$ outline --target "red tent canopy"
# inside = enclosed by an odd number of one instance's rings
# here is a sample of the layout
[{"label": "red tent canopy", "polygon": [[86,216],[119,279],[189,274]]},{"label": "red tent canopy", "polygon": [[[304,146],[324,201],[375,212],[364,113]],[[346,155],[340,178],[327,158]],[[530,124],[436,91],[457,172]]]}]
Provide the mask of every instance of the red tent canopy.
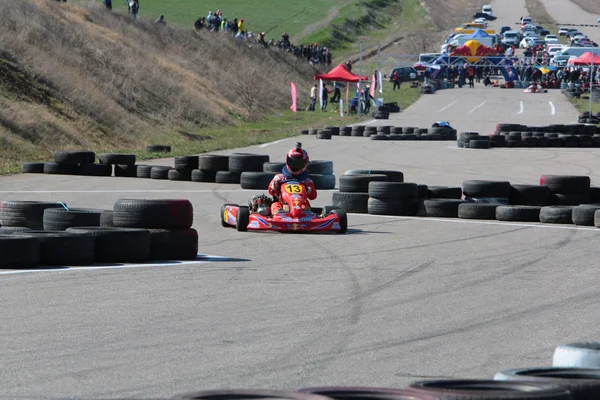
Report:
[{"label": "red tent canopy", "polygon": [[321,79],[324,80],[342,82],[351,82],[368,81],[369,79],[368,77],[364,76],[361,77],[350,72],[346,68],[342,63],[334,68],[326,74],[319,74],[314,77],[315,80]]},{"label": "red tent canopy", "polygon": [[591,52],[588,52],[584,53],[580,56],[574,59],[570,60],[569,59],[569,64],[572,65],[581,66],[586,65],[590,65],[592,64],[600,66],[600,56],[594,55],[593,56]]}]

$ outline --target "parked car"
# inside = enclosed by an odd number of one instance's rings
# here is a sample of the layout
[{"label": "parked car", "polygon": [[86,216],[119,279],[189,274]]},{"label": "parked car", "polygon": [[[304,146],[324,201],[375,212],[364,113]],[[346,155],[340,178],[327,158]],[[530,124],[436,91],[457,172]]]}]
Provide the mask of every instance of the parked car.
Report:
[{"label": "parked car", "polygon": [[536,25],[537,31],[540,35],[541,36],[545,36],[550,34],[550,31],[546,29],[542,26]]},{"label": "parked car", "polygon": [[479,23],[483,24],[485,30],[486,27],[487,29],[487,20],[484,18],[478,18],[473,20],[473,23]]},{"label": "parked car", "polygon": [[561,27],[558,32],[558,35],[561,36],[566,36],[566,35],[568,32],[570,28],[565,27]]},{"label": "parked car", "polygon": [[501,28],[499,34],[502,35],[506,32],[512,30],[510,26],[504,26],[502,27]]},{"label": "parked car", "polygon": [[418,71],[414,68],[409,66],[402,66],[404,67],[400,67],[394,68],[390,74],[390,78],[395,71],[398,75],[400,80],[400,82],[405,82],[409,81],[416,80],[419,75]]},{"label": "parked car", "polygon": [[559,42],[558,36],[557,35],[549,34],[550,35],[546,35],[544,39],[545,40],[547,44],[558,44]]},{"label": "parked car", "polygon": [[520,36],[519,32],[515,31],[507,31],[502,35],[502,39],[501,42],[509,46],[518,46],[520,41]]},{"label": "parked car", "polygon": [[489,21],[493,21],[497,19],[497,17],[493,15],[481,12],[477,12],[473,14],[473,17],[474,19],[479,18],[484,18]]}]

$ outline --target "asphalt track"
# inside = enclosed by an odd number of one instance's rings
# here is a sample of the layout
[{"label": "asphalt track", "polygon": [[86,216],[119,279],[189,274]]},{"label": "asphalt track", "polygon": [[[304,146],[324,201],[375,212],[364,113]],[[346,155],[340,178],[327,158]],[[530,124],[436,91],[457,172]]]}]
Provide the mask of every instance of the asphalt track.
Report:
[{"label": "asphalt track", "polygon": [[[74,207],[110,208],[117,198],[189,198],[194,204],[201,253],[212,256],[201,263],[165,264],[135,268],[63,270],[0,275],[0,378],[2,399],[113,398],[162,398],[190,390],[220,388],[291,388],[320,385],[383,386],[400,387],[414,380],[453,377],[489,378],[504,368],[549,365],[555,345],[576,340],[598,340],[600,322],[597,260],[600,229],[569,226],[350,215],[348,235],[303,235],[238,232],[220,227],[218,213],[222,202],[244,203],[254,192],[226,185],[116,178],[20,175],[0,178],[0,199],[61,200]],[[457,149],[452,142],[383,142],[351,137],[335,137],[329,142],[306,136],[300,138],[313,159],[333,159],[337,176],[351,168],[380,168],[404,170],[406,180],[433,185],[459,185],[464,179],[506,179],[516,183],[536,183],[541,173],[590,175],[594,184],[600,184],[598,154],[595,149],[515,149],[473,150]],[[517,90],[485,90],[479,87],[441,91],[423,99],[385,124],[427,126],[438,116],[447,117],[461,130],[491,131],[496,123],[506,121],[547,123],[573,122],[577,113],[556,94],[533,95]],[[290,140],[242,150],[269,154],[274,161],[280,159],[295,140]],[[332,191],[321,191],[315,205],[331,204]],[[548,100],[555,104],[556,115],[549,115]],[[447,109],[436,112],[455,100],[459,101]],[[516,116],[523,100],[524,112]],[[172,160],[156,160],[158,165]]]}]

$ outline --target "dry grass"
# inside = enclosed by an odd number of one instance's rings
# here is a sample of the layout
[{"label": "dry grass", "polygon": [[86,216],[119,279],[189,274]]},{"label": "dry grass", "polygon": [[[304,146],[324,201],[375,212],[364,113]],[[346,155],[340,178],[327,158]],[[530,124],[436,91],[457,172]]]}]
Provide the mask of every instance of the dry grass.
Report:
[{"label": "dry grass", "polygon": [[548,29],[555,28],[556,22],[548,13],[545,7],[540,0],[525,0],[527,10],[535,23],[544,26]]},{"label": "dry grass", "polygon": [[580,6],[580,7],[588,12],[596,15],[596,17],[600,16],[600,2],[597,0],[570,0],[574,3]]},{"label": "dry grass", "polygon": [[289,102],[289,81],[295,81],[300,88],[307,87],[315,71],[308,65],[288,56],[260,47],[251,48],[224,35],[216,35],[205,31],[197,32],[155,25],[146,21],[133,21],[125,15],[107,12],[97,4],[83,8],[47,0],[1,0],[0,5],[0,92],[0,141],[3,151],[3,162],[18,157],[40,158],[56,148],[110,148],[141,147],[156,135],[163,135],[178,128],[194,130],[202,127],[238,124],[241,120],[256,119]]}]

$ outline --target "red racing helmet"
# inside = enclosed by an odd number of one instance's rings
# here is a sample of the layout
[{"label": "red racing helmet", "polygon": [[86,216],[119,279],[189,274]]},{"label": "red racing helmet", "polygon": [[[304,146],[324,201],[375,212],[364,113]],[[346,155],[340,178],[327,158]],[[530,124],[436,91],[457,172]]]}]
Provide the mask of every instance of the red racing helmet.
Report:
[{"label": "red racing helmet", "polygon": [[298,142],[295,147],[288,152],[286,156],[286,165],[288,170],[293,176],[297,176],[303,173],[306,169],[309,162],[309,157],[307,152],[302,148],[302,144]]}]

